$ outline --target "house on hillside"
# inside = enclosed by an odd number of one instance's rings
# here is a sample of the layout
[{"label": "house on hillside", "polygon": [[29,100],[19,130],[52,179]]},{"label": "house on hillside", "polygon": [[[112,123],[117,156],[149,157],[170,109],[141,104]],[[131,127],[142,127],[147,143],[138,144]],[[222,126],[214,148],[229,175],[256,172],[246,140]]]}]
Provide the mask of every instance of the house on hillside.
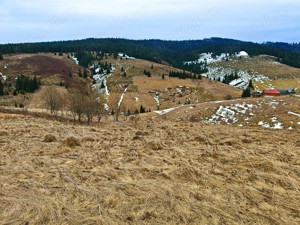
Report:
[{"label": "house on hillside", "polygon": [[291,88],[289,88],[287,89],[279,90],[280,94],[283,95],[295,94],[295,89]]},{"label": "house on hillside", "polygon": [[271,89],[273,90],[264,90],[262,93],[263,96],[280,96],[280,92],[279,91],[274,89],[275,90]]},{"label": "house on hillside", "polygon": [[261,97],[262,95],[262,93],[258,91],[254,91],[254,90],[249,93],[251,93],[251,97],[257,98],[255,97]]}]

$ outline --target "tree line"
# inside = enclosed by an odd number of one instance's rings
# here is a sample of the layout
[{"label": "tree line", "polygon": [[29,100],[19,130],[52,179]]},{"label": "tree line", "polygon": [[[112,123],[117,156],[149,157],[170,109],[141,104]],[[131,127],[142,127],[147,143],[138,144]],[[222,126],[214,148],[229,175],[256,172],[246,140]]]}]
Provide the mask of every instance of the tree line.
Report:
[{"label": "tree line", "polygon": [[176,77],[180,79],[202,79],[201,75],[197,74],[195,74],[183,71],[184,72],[174,71],[170,71],[169,73],[169,77]]},{"label": "tree line", "polygon": [[[11,44],[0,45],[0,50],[1,54],[19,53],[57,52],[63,52],[65,53],[76,52],[78,57],[82,59],[78,61],[86,66],[93,56],[85,52],[98,52],[113,53],[116,57],[118,52],[124,52],[133,57],[149,60],[155,62],[160,62],[164,61],[172,65],[172,66],[184,69],[186,65],[182,62],[189,61],[193,61],[199,58],[199,54],[205,52],[212,52],[215,54],[227,53],[232,54],[243,50],[249,53],[250,56],[265,54],[276,56],[283,63],[292,66],[300,68],[300,53],[289,48],[284,49],[275,45],[265,44],[261,44],[250,42],[245,42],[231,39],[213,38],[201,40],[175,41],[149,40],[134,40],[107,38],[101,39],[92,38],[81,40],[33,43]],[[189,69],[198,70],[200,68],[187,68]]]}]

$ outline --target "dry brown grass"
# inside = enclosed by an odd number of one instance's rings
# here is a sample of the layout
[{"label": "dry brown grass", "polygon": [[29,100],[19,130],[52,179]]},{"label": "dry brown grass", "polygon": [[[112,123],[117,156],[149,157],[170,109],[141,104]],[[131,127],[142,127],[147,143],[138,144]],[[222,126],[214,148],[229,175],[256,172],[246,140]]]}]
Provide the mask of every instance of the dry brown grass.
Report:
[{"label": "dry brown grass", "polygon": [[244,114],[240,113],[234,116],[239,120],[238,123],[234,124],[235,126],[240,125],[257,127],[259,121],[265,121],[270,123],[273,117],[277,117],[278,121],[282,123],[285,129],[290,127],[294,129],[300,129],[300,118],[296,116],[288,114],[289,111],[300,114],[299,102],[300,100],[298,97],[290,96],[280,96],[282,97],[266,98],[252,98],[238,99],[229,101],[221,102],[209,102],[184,106],[165,115],[161,116],[156,116],[156,118],[160,119],[176,121],[189,121],[196,120],[201,122],[209,119],[219,108],[221,106],[225,107],[245,103],[255,105],[251,111],[252,115],[249,115],[250,111],[248,111]]},{"label": "dry brown grass", "polygon": [[[132,127],[130,123],[107,123],[95,128],[62,124],[58,122],[28,117],[23,118],[9,117],[0,119],[2,129],[8,132],[8,136],[0,136],[0,212],[1,224],[300,224],[300,167],[299,130],[288,131],[271,131],[253,128],[237,128],[229,126],[215,125],[208,126],[197,123],[144,120]],[[75,137],[82,145],[73,148],[60,144],[70,137]],[[56,135],[58,141],[50,143],[43,142],[43,137],[48,134]]]},{"label": "dry brown grass", "polygon": [[284,64],[280,64],[276,63],[275,59],[271,57],[263,56],[256,56],[258,57],[249,58],[245,58],[232,61],[226,61],[216,63],[225,67],[228,67],[236,69],[242,69],[242,70],[250,72],[250,73],[254,71],[267,76],[272,79],[275,78],[279,78],[290,79],[299,78],[300,74],[300,69],[298,68],[291,67]]},{"label": "dry brown grass", "polygon": [[294,88],[299,94],[300,88],[300,79],[280,79],[278,80],[274,80],[264,81],[263,83],[259,82],[253,82],[255,90],[257,90],[262,91],[266,89],[270,89],[270,87],[272,87],[276,89],[283,89]]},{"label": "dry brown grass", "polygon": [[[130,110],[132,112],[140,108],[141,105],[147,109],[156,110],[158,105],[154,99],[154,95],[156,91],[160,92],[160,109],[170,108],[186,102],[190,99],[195,103],[216,100],[222,100],[230,95],[232,98],[241,97],[242,91],[219,82],[210,81],[204,77],[202,81],[189,79],[184,80],[176,78],[170,78],[168,75],[170,71],[181,71],[181,70],[165,65],[150,62],[146,60],[136,59],[121,60],[108,57],[108,59],[103,59],[103,62],[112,63],[116,69],[108,81],[108,88],[111,93],[110,98],[114,99],[119,98],[123,90],[122,85],[129,85],[128,90],[124,97],[123,101],[124,111]],[[188,88],[186,92],[180,95],[176,89],[177,86],[184,86]],[[151,78],[143,75],[144,70],[151,72]],[[121,68],[123,68],[126,72],[127,76],[123,78]],[[165,74],[165,79],[162,79],[162,74]]]},{"label": "dry brown grass", "polygon": [[[35,75],[42,80],[44,84],[58,85],[62,82],[70,87],[76,88],[85,87],[87,80],[78,77],[78,71],[81,67],[75,64],[73,60],[68,58],[66,54],[62,56],[55,55],[50,53],[40,53],[38,54],[15,54],[5,55],[5,59],[0,61],[0,70],[3,74],[8,76],[8,82],[14,82],[14,78],[18,75],[22,74],[31,77]],[[72,78],[69,77],[70,71],[72,74]],[[6,68],[3,67],[6,66]]]}]

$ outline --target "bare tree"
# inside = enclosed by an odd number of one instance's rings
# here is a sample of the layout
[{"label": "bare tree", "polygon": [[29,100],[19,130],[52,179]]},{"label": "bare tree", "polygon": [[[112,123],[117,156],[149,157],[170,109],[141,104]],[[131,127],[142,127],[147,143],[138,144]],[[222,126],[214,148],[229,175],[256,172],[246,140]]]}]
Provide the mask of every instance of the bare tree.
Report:
[{"label": "bare tree", "polygon": [[84,109],[83,107],[85,100],[85,95],[77,90],[72,90],[69,94],[69,109],[73,116],[75,122],[76,118],[77,116],[80,123],[82,117],[84,113]]},{"label": "bare tree", "polygon": [[85,93],[73,90],[69,95],[69,108],[73,116],[75,122],[77,116],[79,122],[84,117],[87,121],[88,124],[92,123],[94,117],[97,116],[98,122],[100,122],[100,121],[103,115],[104,116],[107,111],[104,108],[105,101],[104,100],[104,96],[100,95],[100,96],[96,95],[91,89],[89,92]]},{"label": "bare tree", "polygon": [[106,117],[108,116],[108,112],[106,108],[107,106],[107,102],[104,94],[100,94],[97,98],[97,101],[98,105],[96,109],[96,113],[95,111],[97,117],[98,123],[99,123],[102,118],[102,117]]},{"label": "bare tree", "polygon": [[97,101],[95,94],[91,93],[88,94],[84,96],[84,100],[85,99],[83,106],[83,111],[85,116],[87,120],[87,123],[90,124],[93,120],[93,118],[96,113],[96,112],[100,106],[100,105]]},{"label": "bare tree", "polygon": [[45,93],[45,102],[47,109],[49,109],[51,113],[55,115],[56,118],[57,116],[59,111],[62,110],[63,107],[65,102],[63,97],[58,90],[58,89],[53,86],[52,86],[48,88],[47,89]]}]

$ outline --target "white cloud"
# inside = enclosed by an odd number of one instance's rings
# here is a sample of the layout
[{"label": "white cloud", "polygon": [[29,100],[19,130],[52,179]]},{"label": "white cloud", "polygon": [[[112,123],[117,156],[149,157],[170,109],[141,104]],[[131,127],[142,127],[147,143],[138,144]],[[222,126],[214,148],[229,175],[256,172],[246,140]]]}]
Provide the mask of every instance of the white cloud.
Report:
[{"label": "white cloud", "polygon": [[231,0],[224,1],[216,0],[203,1],[195,0],[154,0],[150,1],[140,0],[87,0],[83,1],[65,0],[50,0],[46,1],[36,0],[0,0],[0,14],[4,16],[0,22],[2,31],[6,36],[0,36],[0,43],[12,39],[7,34],[19,32],[20,40],[24,37],[24,30],[30,34],[40,32],[44,35],[35,35],[38,41],[42,39],[65,39],[82,38],[94,36],[105,37],[150,38],[183,39],[191,39],[215,36],[246,39],[251,40],[270,40],[276,30],[281,32],[280,39],[288,41],[291,36],[294,42],[297,37],[287,34],[285,39],[283,33],[284,28],[290,28],[288,32],[299,32],[295,29],[300,18],[300,2],[295,0],[276,0],[272,1],[260,0],[243,1]]}]

